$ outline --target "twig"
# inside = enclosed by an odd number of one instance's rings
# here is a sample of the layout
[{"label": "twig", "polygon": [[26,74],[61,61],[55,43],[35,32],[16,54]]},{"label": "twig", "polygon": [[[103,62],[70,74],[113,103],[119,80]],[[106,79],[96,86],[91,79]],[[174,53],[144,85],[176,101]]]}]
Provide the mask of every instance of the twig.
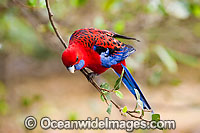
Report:
[{"label": "twig", "polygon": [[[46,4],[46,6],[48,13],[50,22],[57,36],[62,44],[63,44],[64,48],[67,48],[67,45],[66,44],[59,33],[56,26],[55,26],[53,18],[53,13],[51,11],[48,0],[45,0]],[[102,90],[111,92],[108,90],[100,88],[96,82],[92,79],[91,79],[89,80],[88,80],[99,92],[103,97],[107,104],[108,104],[107,98],[105,96],[102,91]],[[127,111],[126,113],[130,116],[135,118],[143,120],[148,121],[148,120],[143,119],[142,116],[138,116],[131,114],[133,113],[137,113],[134,111]],[[84,68],[80,70],[86,78],[90,75],[89,74],[88,71]],[[121,112],[122,108],[116,103],[112,100],[109,101],[113,104],[114,104],[117,109]]]},{"label": "twig", "polygon": [[[101,89],[93,79],[90,79],[89,81],[99,92],[103,97],[107,104],[108,104],[107,100],[105,96],[102,92]],[[85,68],[84,68],[80,70],[84,75],[86,78],[87,78],[89,74]]]},{"label": "twig", "polygon": [[109,90],[102,88],[101,89],[102,91],[111,92],[113,92],[113,90]]},{"label": "twig", "polygon": [[58,31],[56,26],[55,26],[53,18],[53,14],[50,8],[49,1],[47,0],[45,0],[46,4],[46,7],[47,9],[50,22],[57,36],[62,44],[63,44],[64,48],[67,48],[67,46],[65,42],[62,38]]}]

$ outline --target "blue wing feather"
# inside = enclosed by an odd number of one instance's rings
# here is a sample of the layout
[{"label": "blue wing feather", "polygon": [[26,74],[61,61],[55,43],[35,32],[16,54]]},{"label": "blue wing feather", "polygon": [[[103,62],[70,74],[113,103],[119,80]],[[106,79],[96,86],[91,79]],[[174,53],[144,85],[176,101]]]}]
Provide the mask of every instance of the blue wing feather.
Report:
[{"label": "blue wing feather", "polygon": [[131,54],[134,52],[135,52],[135,50],[132,46],[128,45],[126,45],[126,46],[122,48],[114,49],[114,50],[109,48],[105,48],[100,46],[94,45],[93,49],[99,53],[100,55],[101,63],[102,63],[101,65],[107,68],[111,67],[111,66],[116,64],[124,60]]},{"label": "blue wing feather", "polygon": [[[124,69],[124,74],[122,80],[125,85],[134,96],[136,97],[136,94],[134,89],[137,89],[140,94],[140,99],[143,103],[144,106],[143,107],[144,109],[148,109],[150,110],[151,108],[144,96],[138,85],[130,73],[126,67],[122,64],[122,66]],[[120,74],[116,72],[119,77],[120,75]]]}]

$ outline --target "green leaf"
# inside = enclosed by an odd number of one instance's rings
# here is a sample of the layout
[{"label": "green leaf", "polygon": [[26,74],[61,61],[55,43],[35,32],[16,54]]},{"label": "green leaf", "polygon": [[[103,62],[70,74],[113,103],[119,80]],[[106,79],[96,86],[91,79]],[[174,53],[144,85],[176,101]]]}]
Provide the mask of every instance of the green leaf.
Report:
[{"label": "green leaf", "polygon": [[110,90],[111,89],[109,84],[107,83],[102,83],[100,86],[100,88],[107,89],[105,90]]},{"label": "green leaf", "polygon": [[118,78],[114,86],[114,89],[117,90],[120,88],[121,83],[121,79],[119,78]]},{"label": "green leaf", "polygon": [[135,107],[134,111],[136,111],[136,110],[138,106],[138,104],[137,101]]},{"label": "green leaf", "polygon": [[[105,90],[110,90],[111,89],[109,84],[108,83],[104,83],[100,85],[100,88],[107,89]],[[109,92],[102,90],[102,91],[105,96],[107,100],[111,100],[111,97],[110,92]],[[103,96],[101,96],[101,100],[102,99]],[[105,100],[103,97],[104,100],[101,101],[104,101]]]},{"label": "green leaf", "polygon": [[136,113],[140,113],[140,110],[135,110]]},{"label": "green leaf", "polygon": [[104,98],[102,94],[100,97],[103,102],[106,100]]},{"label": "green leaf", "polygon": [[113,103],[110,103],[107,109],[107,113],[110,114],[111,114],[112,104]]},{"label": "green leaf", "polygon": [[140,100],[140,95],[137,89],[133,89],[135,90],[137,100]]},{"label": "green leaf", "polygon": [[37,0],[28,0],[27,2],[29,6],[35,7],[37,4]]},{"label": "green leaf", "polygon": [[123,97],[122,91],[121,93],[119,90],[116,90],[114,91],[117,96],[122,99]]},{"label": "green leaf", "polygon": [[124,73],[124,69],[123,68],[121,75],[120,76],[115,83],[114,88],[116,90],[118,90],[120,87],[122,78]]},{"label": "green leaf", "polygon": [[107,99],[107,100],[111,100],[111,96],[110,92],[105,92],[104,94]]},{"label": "green leaf", "polygon": [[144,110],[142,108],[142,116],[144,116]]},{"label": "green leaf", "polygon": [[127,111],[127,106],[123,106],[125,107],[122,109],[123,114],[124,113],[128,112]]},{"label": "green leaf", "polygon": [[160,45],[156,45],[154,48],[155,53],[156,53],[163,63],[167,68],[169,72],[173,73],[177,72],[178,69],[177,64],[173,57],[170,55],[169,54],[167,50],[162,46]]},{"label": "green leaf", "polygon": [[152,121],[159,121],[160,119],[160,114],[152,114]]},{"label": "green leaf", "polygon": [[120,76],[121,80],[124,74],[124,69],[123,69],[121,74]]},{"label": "green leaf", "polygon": [[[157,122],[160,121],[160,114],[152,114],[152,121],[156,121],[156,123],[154,123],[154,126],[158,126],[157,125]],[[159,128],[157,127],[157,129],[163,130],[163,128]]]},{"label": "green leaf", "polygon": [[39,6],[42,8],[46,8],[46,5],[45,0],[40,0],[39,2]]}]

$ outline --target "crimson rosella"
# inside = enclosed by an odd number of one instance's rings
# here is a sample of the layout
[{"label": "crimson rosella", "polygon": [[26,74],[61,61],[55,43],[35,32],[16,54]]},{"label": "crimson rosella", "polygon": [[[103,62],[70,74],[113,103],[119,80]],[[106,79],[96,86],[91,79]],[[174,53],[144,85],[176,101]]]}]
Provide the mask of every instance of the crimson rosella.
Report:
[{"label": "crimson rosella", "polygon": [[65,65],[70,72],[74,73],[75,70],[79,70],[86,67],[93,71],[97,75],[102,73],[106,71],[107,69],[111,67],[119,77],[121,73],[124,68],[124,74],[122,80],[125,85],[134,96],[136,97],[136,93],[134,89],[137,89],[140,94],[140,99],[143,103],[143,109],[148,109],[150,110],[151,108],[144,96],[142,92],[134,79],[126,67],[125,59],[130,55],[135,52],[135,49],[130,45],[125,44],[116,39],[117,38],[128,39],[136,40],[136,39],[105,30],[101,30],[92,28],[87,28],[83,29],[80,29],[74,32],[70,38],[68,48],[63,51],[62,58],[63,64]]}]

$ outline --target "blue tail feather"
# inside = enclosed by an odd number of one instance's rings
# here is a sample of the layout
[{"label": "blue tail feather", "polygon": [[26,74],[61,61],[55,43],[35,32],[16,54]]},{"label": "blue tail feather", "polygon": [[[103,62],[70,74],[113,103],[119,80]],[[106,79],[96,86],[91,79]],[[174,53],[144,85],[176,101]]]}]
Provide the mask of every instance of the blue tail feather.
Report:
[{"label": "blue tail feather", "polygon": [[[143,103],[144,107],[143,105],[143,108],[146,109],[150,110],[151,108],[144,96],[142,92],[134,79],[131,74],[128,70],[123,64],[122,66],[124,69],[124,74],[122,80],[125,85],[134,96],[136,97],[136,94],[134,89],[137,89],[140,94],[140,99]],[[120,74],[116,72],[119,77],[120,75]]]}]

